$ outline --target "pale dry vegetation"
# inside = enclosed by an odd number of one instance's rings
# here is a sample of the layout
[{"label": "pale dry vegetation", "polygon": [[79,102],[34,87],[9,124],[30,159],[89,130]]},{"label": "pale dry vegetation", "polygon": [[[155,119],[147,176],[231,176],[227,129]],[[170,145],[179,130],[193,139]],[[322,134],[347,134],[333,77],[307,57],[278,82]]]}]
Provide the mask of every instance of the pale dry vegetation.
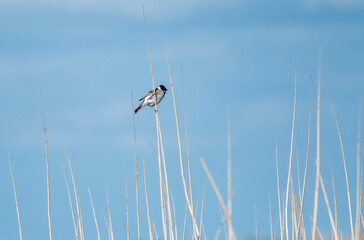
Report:
[{"label": "pale dry vegetation", "polygon": [[[292,169],[295,128],[296,100],[296,86],[293,104],[293,109],[290,152],[287,178],[284,182],[279,175],[278,155],[276,156],[277,190],[278,201],[272,203],[278,205],[278,232],[274,231],[274,224],[270,213],[270,224],[271,234],[270,239],[324,239],[317,221],[319,196],[322,194],[324,201],[321,207],[326,207],[331,228],[331,233],[324,233],[334,239],[363,239],[362,232],[364,225],[361,207],[362,185],[362,170],[360,140],[361,117],[359,115],[359,127],[357,141],[357,159],[356,190],[349,189],[349,181],[344,150],[339,126],[335,113],[334,107],[330,101],[331,110],[336,124],[338,138],[341,144],[342,160],[342,166],[345,172],[346,192],[347,200],[347,210],[350,221],[350,236],[343,236],[338,226],[337,204],[335,188],[333,184],[333,196],[328,196],[327,191],[329,181],[320,174],[321,159],[320,152],[320,126],[321,72],[320,68],[321,52],[319,58],[318,84],[316,112],[317,120],[311,122],[311,112],[308,118],[307,151],[305,161],[305,167],[301,173],[303,180],[293,178]],[[186,147],[186,152],[182,151],[181,137],[179,120],[171,71],[168,57],[167,46],[165,42],[165,51],[170,81],[170,88],[173,97],[174,113],[178,140],[179,172],[182,183],[185,206],[177,206],[186,209],[184,219],[177,219],[175,212],[175,207],[169,182],[160,122],[157,105],[155,105],[155,113],[157,144],[156,158],[157,157],[160,200],[160,206],[152,206],[161,210],[161,220],[153,219],[149,212],[148,189],[148,180],[145,173],[144,158],[143,162],[143,171],[138,171],[135,123],[134,119],[135,170],[137,213],[137,233],[138,239],[146,238],[153,239],[206,239],[205,231],[216,232],[216,229],[203,229],[204,194],[200,203],[199,213],[197,213],[192,191],[192,182],[189,153],[186,120],[184,116]],[[222,212],[222,227],[218,229],[215,238],[225,238],[231,240],[237,239],[235,233],[232,215],[237,213],[232,212],[231,150],[230,135],[230,126],[228,122],[228,133],[227,146],[228,150],[227,165],[227,188],[228,198],[224,200],[204,159],[199,159],[209,182],[215,193]],[[75,240],[85,240],[85,235],[79,189],[76,177],[67,151],[68,169],[72,182],[68,184],[65,168],[64,171],[70,209],[72,216]],[[316,123],[315,185],[313,199],[306,199],[306,187],[309,152],[311,145],[311,126],[312,122]],[[50,207],[52,200],[50,193],[50,180],[52,176],[49,175],[46,118],[43,110],[43,122],[45,141],[47,180],[47,191],[49,236],[52,240],[52,227]],[[109,240],[114,239],[114,234],[109,201],[109,191],[106,186],[107,204],[108,208],[104,221],[107,227]],[[16,191],[9,152],[9,164],[12,180],[19,227],[19,238],[22,239],[21,222]],[[139,204],[145,204],[147,211],[147,216],[142,216],[148,220],[148,231],[140,229]],[[130,210],[128,204],[128,187],[125,177],[126,209],[126,221],[125,238],[130,239],[130,225],[129,218]],[[97,234],[94,238],[101,239],[99,228],[100,220],[96,216],[91,191],[88,189],[90,203],[92,207],[92,211]],[[155,85],[152,62],[149,46],[147,31],[145,29],[150,63],[150,70],[154,90]],[[313,202],[312,212],[304,212],[304,205],[308,200]],[[154,221],[161,221],[162,232],[157,231]],[[306,214],[312,221],[307,223],[303,220]],[[139,198],[139,191],[143,191],[143,200]],[[142,180],[143,190],[140,190],[138,184]],[[355,198],[355,206],[351,205],[351,198]],[[186,230],[189,221],[192,231]],[[294,186],[293,181],[298,182],[298,188]],[[143,172],[142,177],[137,174]],[[225,231],[225,235],[220,232]],[[331,200],[334,204],[330,205]]]}]

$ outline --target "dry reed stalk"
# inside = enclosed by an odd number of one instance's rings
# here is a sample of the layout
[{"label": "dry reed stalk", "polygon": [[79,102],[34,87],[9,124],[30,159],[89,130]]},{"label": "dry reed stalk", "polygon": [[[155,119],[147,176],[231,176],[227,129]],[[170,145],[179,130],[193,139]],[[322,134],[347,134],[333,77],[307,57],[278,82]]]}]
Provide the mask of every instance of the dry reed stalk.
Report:
[{"label": "dry reed stalk", "polygon": [[276,238],[277,233],[278,219],[278,215],[277,215],[275,223],[274,232],[272,236],[273,236],[273,240],[277,239]]},{"label": "dry reed stalk", "polygon": [[187,213],[187,206],[186,204],[185,210],[184,225],[183,229],[182,240],[185,240],[185,235],[186,227]]},{"label": "dry reed stalk", "polygon": [[269,221],[270,225],[270,230],[271,240],[273,240],[273,231],[272,222],[271,207],[271,198],[269,193],[269,217],[270,223]]},{"label": "dry reed stalk", "polygon": [[360,234],[360,222],[361,204],[361,192],[360,188],[361,182],[361,174],[360,151],[360,146],[361,140],[360,142],[361,132],[361,102],[360,100],[359,108],[358,127],[357,146],[357,177],[356,206],[356,213],[355,232],[355,239],[359,240]]},{"label": "dry reed stalk", "polygon": [[178,140],[180,162],[181,174],[184,190],[185,195],[188,207],[191,215],[192,221],[194,228],[194,236],[196,233],[196,238],[199,239],[200,237],[196,221],[194,216],[193,209],[190,202],[188,194],[187,188],[184,171],[183,164],[182,152],[181,141],[180,133],[179,124],[176,106],[174,90],[171,72],[168,56],[166,42],[164,42],[165,47],[165,51],[168,68],[170,81],[173,99],[173,101],[175,113],[176,124]]},{"label": "dry reed stalk", "polygon": [[297,145],[296,141],[294,141],[295,145],[296,158],[297,170],[297,179],[298,187],[299,199],[301,199],[301,188],[300,173],[299,161],[298,152]]},{"label": "dry reed stalk", "polygon": [[335,227],[337,232],[339,231],[338,222],[338,212],[337,203],[336,192],[334,180],[333,174],[330,166],[331,179],[333,191],[334,204],[335,208]]},{"label": "dry reed stalk", "polygon": [[139,193],[138,188],[138,171],[137,158],[137,154],[136,135],[136,131],[135,120],[134,105],[133,98],[133,94],[131,93],[132,110],[133,122],[134,143],[135,162],[135,169],[136,187],[136,199],[137,217],[138,236],[138,240],[142,239],[141,238],[140,233],[140,228],[139,209]]},{"label": "dry reed stalk", "polygon": [[204,238],[205,240],[208,238],[206,236],[204,224],[202,222],[202,228],[203,232],[202,230]]},{"label": "dry reed stalk", "polygon": [[319,236],[320,240],[324,240],[324,238],[321,232],[317,226],[317,232]]},{"label": "dry reed stalk", "polygon": [[110,229],[110,233],[111,239],[112,240],[114,239],[113,234],[113,230],[111,216],[110,206],[109,197],[109,191],[107,185],[105,187],[107,201],[108,217],[108,224]]},{"label": "dry reed stalk", "polygon": [[104,221],[108,231],[108,239],[111,240],[112,240],[110,227],[108,221],[107,220],[104,212],[102,212],[103,214]]},{"label": "dry reed stalk", "polygon": [[199,189],[197,197],[196,205],[194,211],[194,215],[197,216],[199,209],[200,195],[200,189]]},{"label": "dry reed stalk", "polygon": [[[219,238],[219,237],[222,227],[224,227],[224,223],[225,219],[225,218],[222,212],[221,213],[221,208],[219,207],[220,212],[221,216],[221,221],[219,222],[221,222],[218,227],[214,237],[214,240],[218,240]],[[226,232],[226,230],[225,233],[226,239],[228,239]],[[224,230],[226,229],[224,228]]]},{"label": "dry reed stalk", "polygon": [[296,240],[298,240],[301,227],[301,223],[303,218],[303,208],[304,198],[306,187],[307,172],[308,166],[309,153],[310,145],[311,126],[311,106],[312,100],[310,97],[309,111],[308,130],[307,144],[306,157],[305,169],[303,183],[301,196],[300,201],[300,208],[298,222],[298,230],[296,236]]},{"label": "dry reed stalk", "polygon": [[22,240],[22,234],[21,223],[19,209],[17,196],[15,182],[14,183],[14,178],[12,168],[10,154],[8,141],[8,137],[7,140],[7,147],[8,159],[9,165],[11,176],[13,188],[15,202],[17,215],[18,225],[19,232],[19,236],[20,240]]},{"label": "dry reed stalk", "polygon": [[226,227],[225,222],[226,218],[225,218],[222,210],[220,206],[219,205],[219,210],[221,217],[221,221],[224,231],[225,239],[228,239],[228,236]]},{"label": "dry reed stalk", "polygon": [[293,182],[291,178],[291,190],[292,188],[291,195],[291,199],[292,221],[294,228],[292,226],[292,233],[293,235],[291,239],[294,239],[294,235],[295,237],[298,231],[298,224],[297,219],[298,215],[297,211],[298,207],[297,204],[297,200],[295,192],[293,185]]},{"label": "dry reed stalk", "polygon": [[343,162],[345,174],[346,185],[347,191],[348,205],[349,211],[349,215],[351,231],[351,236],[353,240],[354,240],[354,233],[352,217],[352,213],[351,202],[350,193],[348,175],[347,173],[346,160],[343,145],[342,141],[341,134],[336,116],[335,112],[330,96],[329,97],[329,102],[334,118],[338,134],[340,144],[342,155]]},{"label": "dry reed stalk", "polygon": [[90,199],[92,210],[95,224],[97,233],[98,240],[100,240],[100,236],[99,231],[98,224],[95,212],[92,198],[90,190],[90,188],[88,188],[88,191]]},{"label": "dry reed stalk", "polygon": [[65,166],[62,166],[63,168],[64,175],[67,191],[70,207],[72,217],[74,228],[75,236],[75,240],[79,239],[78,238],[78,232],[77,228],[76,223],[74,212],[74,210],[71,197],[69,187],[67,178],[66,173],[64,167]]},{"label": "dry reed stalk", "polygon": [[50,185],[49,168],[48,151],[47,134],[46,121],[44,107],[43,98],[41,90],[40,91],[41,98],[42,104],[42,111],[43,123],[43,127],[45,139],[45,145],[46,159],[46,163],[47,181],[47,202],[48,218],[48,222],[49,234],[50,240],[52,240],[52,232],[51,219],[50,200]]},{"label": "dry reed stalk", "polygon": [[148,222],[149,234],[150,240],[153,240],[153,235],[151,223],[150,217],[149,206],[147,190],[146,174],[145,171],[145,161],[143,157],[143,165],[144,181],[144,189],[146,204],[147,212]]},{"label": "dry reed stalk", "polygon": [[177,230],[177,221],[175,207],[173,196],[174,195],[171,195],[172,199],[172,203],[174,215],[174,221],[175,233],[176,239],[178,239]]},{"label": "dry reed stalk", "polygon": [[84,233],[84,229],[82,213],[81,202],[80,198],[78,182],[77,177],[77,170],[75,165],[75,176],[76,182],[75,180],[76,185],[77,201],[78,207],[79,205],[79,218],[80,226],[79,224],[80,232],[80,236],[81,240],[84,240],[85,238]]},{"label": "dry reed stalk", "polygon": [[[188,228],[190,235],[190,239],[194,239],[193,230],[191,229],[191,225],[190,220],[191,219],[187,218]],[[188,210],[187,203],[186,205],[186,209]]]},{"label": "dry reed stalk", "polygon": [[[163,231],[164,235],[164,239],[167,239],[167,232],[166,219],[165,221],[166,216],[164,203],[163,184],[162,170],[161,161],[160,146],[159,135],[159,118],[156,100],[156,97],[155,99],[155,104],[154,109],[155,107],[156,121],[157,138],[158,146],[158,159],[160,190],[161,203],[162,221]],[[146,26],[146,22],[144,8],[144,4],[143,7],[143,15],[144,25],[146,40],[149,59],[150,65],[150,70],[152,78],[153,86],[153,94],[155,94],[155,84],[151,56],[149,42],[147,30]]]},{"label": "dry reed stalk", "polygon": [[321,46],[319,49],[319,58],[318,79],[318,83],[317,104],[317,130],[316,128],[317,137],[316,168],[316,180],[315,185],[314,206],[313,221],[312,230],[312,240],[315,240],[316,236],[317,224],[317,220],[318,200],[319,189],[320,169],[320,94],[321,74]]},{"label": "dry reed stalk", "polygon": [[[227,208],[220,193],[220,192],[217,187],[212,176],[211,175],[203,158],[200,158],[200,161],[203,168],[214,191],[220,205],[226,218],[229,224],[229,220],[231,224],[231,217]],[[229,231],[233,231],[228,235],[232,237],[231,239],[236,239],[235,233],[233,227],[232,229],[232,225],[230,229],[229,227]]]},{"label": "dry reed stalk", "polygon": [[233,236],[231,235],[233,231],[232,230],[232,183],[231,176],[232,178],[231,163],[231,121],[230,116],[231,118],[230,108],[228,108],[228,112],[227,129],[227,180],[228,198],[227,205],[230,217],[228,221],[229,233],[229,238],[230,240],[233,239]]},{"label": "dry reed stalk", "polygon": [[285,199],[285,193],[283,190],[282,204],[282,218],[284,226],[284,230],[287,226],[285,224],[285,219],[284,221],[285,217],[285,210],[284,212],[285,206],[285,201],[284,203],[283,199]]},{"label": "dry reed stalk", "polygon": [[328,212],[331,226],[331,228],[334,234],[334,239],[337,240],[338,240],[338,233],[337,233],[335,224],[330,207],[328,199],[325,188],[321,175],[320,177],[320,182],[324,197]]},{"label": "dry reed stalk", "polygon": [[199,231],[201,234],[201,227],[203,222],[202,219],[203,213],[204,201],[206,188],[206,184],[204,187],[204,188],[202,200],[201,206],[200,225]]},{"label": "dry reed stalk", "polygon": [[129,218],[129,213],[128,196],[128,189],[127,184],[126,167],[126,163],[124,160],[124,172],[125,184],[126,200],[126,207],[127,223],[127,240],[130,240],[130,235]]},{"label": "dry reed stalk", "polygon": [[[362,188],[363,190],[362,184],[362,180],[360,183],[360,201],[361,203],[362,195]],[[362,221],[363,227],[364,229],[364,224],[362,216],[362,214],[360,211],[360,217]],[[363,167],[361,170],[361,179],[363,179]]]},{"label": "dry reed stalk", "polygon": [[156,240],[160,240],[159,239],[156,229],[154,221],[153,223],[153,228],[156,236]]},{"label": "dry reed stalk", "polygon": [[291,177],[292,165],[293,144],[294,134],[295,119],[296,103],[296,72],[295,74],[295,79],[294,94],[294,98],[293,117],[292,123],[291,138],[290,152],[289,159],[288,177],[287,179],[286,192],[285,211],[285,217],[286,233],[286,237],[288,240],[288,203],[289,189]]},{"label": "dry reed stalk", "polygon": [[279,176],[278,159],[278,155],[277,144],[276,147],[276,164],[277,182],[277,188],[278,196],[279,214],[280,230],[281,240],[284,240],[284,222],[282,218],[281,202],[280,197],[280,191]]},{"label": "dry reed stalk", "polygon": [[182,68],[181,66],[181,70],[182,88],[182,101],[183,107],[184,125],[185,129],[186,145],[186,150],[188,167],[189,185],[189,191],[191,204],[192,210],[193,212],[194,203],[193,205],[192,182],[191,177],[190,162],[189,147],[187,130],[186,117],[185,105],[184,98],[184,88],[183,73]]},{"label": "dry reed stalk", "polygon": [[182,99],[183,109],[184,123],[185,129],[186,145],[187,163],[188,168],[189,186],[189,191],[191,204],[192,212],[194,211],[193,197],[192,186],[191,173],[190,164],[189,147],[187,130],[186,117],[185,105],[184,98],[184,85],[183,76],[182,65],[181,67],[181,71],[182,89]]},{"label": "dry reed stalk", "polygon": [[[160,165],[158,166],[161,167],[159,174],[160,174],[160,184],[161,204],[162,218],[163,230],[163,234],[166,240],[167,234],[167,222],[166,217],[165,194],[165,184],[163,180],[162,170],[162,166]],[[161,164],[160,161],[158,164]]]},{"label": "dry reed stalk", "polygon": [[79,198],[78,189],[76,188],[76,184],[77,180],[75,180],[75,179],[70,161],[69,153],[68,152],[67,146],[65,143],[65,148],[68,162],[69,168],[71,175],[72,182],[73,186],[75,201],[76,205],[77,219],[77,228],[79,232],[79,236],[81,240],[84,238],[83,234],[83,230],[82,218],[80,202]]},{"label": "dry reed stalk", "polygon": [[165,194],[166,198],[165,198],[167,205],[168,220],[169,226],[170,239],[173,240],[174,240],[173,227],[172,217],[170,203],[169,183],[167,174],[165,157],[164,152],[164,148],[160,126],[158,123],[159,127],[159,138],[161,149],[163,165],[165,182]]}]

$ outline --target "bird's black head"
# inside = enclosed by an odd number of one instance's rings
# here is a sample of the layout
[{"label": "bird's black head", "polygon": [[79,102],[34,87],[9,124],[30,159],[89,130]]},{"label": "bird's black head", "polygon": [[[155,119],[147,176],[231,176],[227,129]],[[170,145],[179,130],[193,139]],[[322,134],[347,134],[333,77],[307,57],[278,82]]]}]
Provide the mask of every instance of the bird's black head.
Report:
[{"label": "bird's black head", "polygon": [[162,91],[164,92],[168,91],[167,90],[164,85],[161,85],[159,86]]}]

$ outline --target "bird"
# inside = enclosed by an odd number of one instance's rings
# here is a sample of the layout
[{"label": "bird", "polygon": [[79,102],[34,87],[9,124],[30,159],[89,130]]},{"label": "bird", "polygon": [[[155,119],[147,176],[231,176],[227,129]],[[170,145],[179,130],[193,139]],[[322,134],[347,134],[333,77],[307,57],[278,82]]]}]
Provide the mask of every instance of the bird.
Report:
[{"label": "bird", "polygon": [[[155,106],[155,103],[160,103],[164,97],[166,92],[167,92],[167,88],[163,85],[161,85],[154,90],[154,91],[152,90],[150,91],[145,95],[141,98],[138,100],[143,102],[135,109],[135,114],[142,108],[148,105],[148,106],[152,107]],[[156,99],[155,97],[156,95]]]}]

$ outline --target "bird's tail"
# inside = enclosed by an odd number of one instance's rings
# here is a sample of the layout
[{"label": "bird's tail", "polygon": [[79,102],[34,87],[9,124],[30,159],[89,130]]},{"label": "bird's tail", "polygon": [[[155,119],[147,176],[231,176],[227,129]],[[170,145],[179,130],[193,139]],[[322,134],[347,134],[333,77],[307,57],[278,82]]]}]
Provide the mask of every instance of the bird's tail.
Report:
[{"label": "bird's tail", "polygon": [[141,105],[135,109],[135,115],[142,107],[142,105]]}]

